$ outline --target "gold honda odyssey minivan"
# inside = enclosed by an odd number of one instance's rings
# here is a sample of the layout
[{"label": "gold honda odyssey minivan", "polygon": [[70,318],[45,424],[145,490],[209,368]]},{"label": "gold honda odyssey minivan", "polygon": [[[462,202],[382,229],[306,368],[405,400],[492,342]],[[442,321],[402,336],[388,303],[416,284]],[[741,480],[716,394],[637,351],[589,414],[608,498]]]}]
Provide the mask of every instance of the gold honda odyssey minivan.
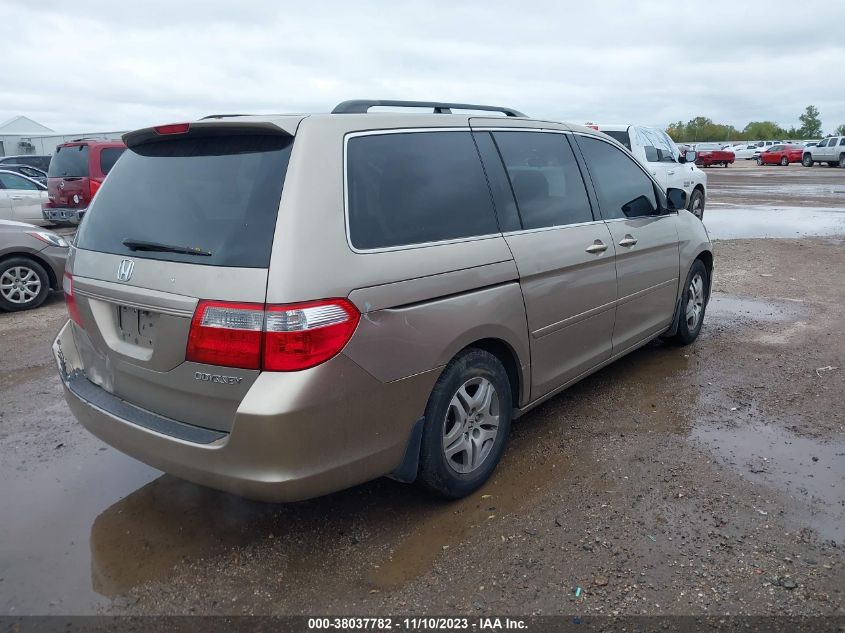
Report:
[{"label": "gold honda odyssey minivan", "polygon": [[[223,115],[134,131],[123,136],[127,147],[98,192],[75,239],[64,280],[69,319],[52,346],[70,408],[84,426],[118,450],[185,479],[257,499],[289,501],[321,495],[383,476],[420,484],[443,497],[456,498],[474,491],[489,477],[501,457],[513,419],[582,378],[659,336],[686,345],[699,335],[709,295],[714,257],[704,225],[686,209],[682,190],[663,190],[621,144],[590,128],[531,119],[509,108],[428,102],[347,101],[328,114],[263,116]],[[390,106],[393,111],[369,112],[374,106]]]}]

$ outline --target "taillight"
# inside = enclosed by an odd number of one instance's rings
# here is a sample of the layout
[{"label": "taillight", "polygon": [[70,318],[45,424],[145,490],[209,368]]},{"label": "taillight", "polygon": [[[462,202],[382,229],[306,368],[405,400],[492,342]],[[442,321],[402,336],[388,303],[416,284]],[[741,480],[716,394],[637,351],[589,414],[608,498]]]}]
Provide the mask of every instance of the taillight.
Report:
[{"label": "taillight", "polygon": [[280,306],[268,306],[266,313],[263,368],[269,371],[295,371],[315,366],[335,356],[347,343],[357,326],[360,315],[356,308],[346,300],[337,299]]},{"label": "taillight", "polygon": [[193,317],[187,347],[186,360],[202,363],[249,369],[259,369],[260,365],[263,321],[264,317],[263,304],[233,303],[202,301],[198,306]]},{"label": "taillight", "polygon": [[304,303],[273,306],[212,301],[200,301],[193,317],[186,354],[187,361],[225,366],[272,371],[297,371],[315,366],[330,359],[342,350],[357,326],[360,316],[355,306],[342,298]]},{"label": "taillight", "polygon": [[96,193],[99,189],[102,183],[100,181],[93,179],[89,179],[89,200],[93,199]]},{"label": "taillight", "polygon": [[69,273],[65,272],[62,285],[67,309],[70,319],[82,328],[84,328],[78,306],[73,291],[73,276]]}]

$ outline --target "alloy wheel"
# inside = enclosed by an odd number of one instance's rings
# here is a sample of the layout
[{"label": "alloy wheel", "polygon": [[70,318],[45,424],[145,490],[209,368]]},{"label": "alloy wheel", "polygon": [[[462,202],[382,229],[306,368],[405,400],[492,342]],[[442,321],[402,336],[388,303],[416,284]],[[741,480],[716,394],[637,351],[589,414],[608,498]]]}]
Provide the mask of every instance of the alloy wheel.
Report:
[{"label": "alloy wheel", "polygon": [[688,298],[685,315],[687,326],[690,331],[694,331],[700,322],[704,307],[704,284],[701,274],[696,273],[691,280],[688,289]]},{"label": "alloy wheel", "polygon": [[448,408],[444,425],[442,445],[447,464],[458,473],[466,474],[475,471],[485,462],[495,443],[499,427],[499,398],[495,387],[487,378],[475,377],[466,381],[453,396]]},{"label": "alloy wheel", "polygon": [[32,269],[25,266],[15,266],[4,271],[0,278],[0,294],[8,301],[13,304],[22,305],[32,302],[38,296],[41,291],[42,283],[37,273]]}]

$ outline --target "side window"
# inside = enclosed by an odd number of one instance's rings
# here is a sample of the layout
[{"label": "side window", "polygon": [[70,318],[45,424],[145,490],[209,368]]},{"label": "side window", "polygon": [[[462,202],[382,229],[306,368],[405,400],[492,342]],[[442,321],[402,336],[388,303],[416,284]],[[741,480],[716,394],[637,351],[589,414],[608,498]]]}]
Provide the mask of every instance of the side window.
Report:
[{"label": "side window", "polygon": [[0,181],[5,189],[24,190],[31,190],[38,191],[39,189],[36,183],[18,175],[10,173],[0,173]]},{"label": "side window", "polygon": [[500,229],[504,232],[521,230],[522,226],[512,189],[501,158],[492,137],[491,132],[473,132],[493,197]]},{"label": "side window", "polygon": [[108,175],[108,173],[125,150],[125,148],[104,148],[101,152],[101,156],[100,160],[101,166],[101,170],[104,175]]},{"label": "side window", "polygon": [[479,156],[469,131],[382,134],[353,137],[348,140],[346,151],[349,225],[350,238],[354,247],[364,249],[393,247],[499,233],[490,193]]},{"label": "side window", "polygon": [[565,135],[556,133],[506,131],[493,134],[509,176],[524,229],[551,227],[593,221],[593,217],[582,176],[574,155]]},{"label": "side window", "polygon": [[668,136],[655,129],[636,127],[636,133],[638,137],[638,142],[644,147],[647,162],[675,162],[676,160],[671,141]]},{"label": "side window", "polygon": [[845,146],[845,137],[841,137],[843,138],[840,138],[839,143],[840,146]]},{"label": "side window", "polygon": [[632,218],[657,214],[658,206],[653,183],[639,167],[626,155],[608,143],[587,136],[579,136],[577,140],[583,152],[597,195],[604,219]]}]

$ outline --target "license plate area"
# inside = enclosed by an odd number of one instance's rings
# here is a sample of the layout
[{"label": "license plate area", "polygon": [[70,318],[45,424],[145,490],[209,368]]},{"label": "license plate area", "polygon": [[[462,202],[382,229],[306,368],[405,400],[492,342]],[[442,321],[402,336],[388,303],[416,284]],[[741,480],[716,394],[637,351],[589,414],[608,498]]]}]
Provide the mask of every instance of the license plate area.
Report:
[{"label": "license plate area", "polygon": [[156,313],[127,306],[117,306],[118,329],[120,337],[123,341],[148,349],[152,349],[155,335],[155,328],[159,315]]}]

